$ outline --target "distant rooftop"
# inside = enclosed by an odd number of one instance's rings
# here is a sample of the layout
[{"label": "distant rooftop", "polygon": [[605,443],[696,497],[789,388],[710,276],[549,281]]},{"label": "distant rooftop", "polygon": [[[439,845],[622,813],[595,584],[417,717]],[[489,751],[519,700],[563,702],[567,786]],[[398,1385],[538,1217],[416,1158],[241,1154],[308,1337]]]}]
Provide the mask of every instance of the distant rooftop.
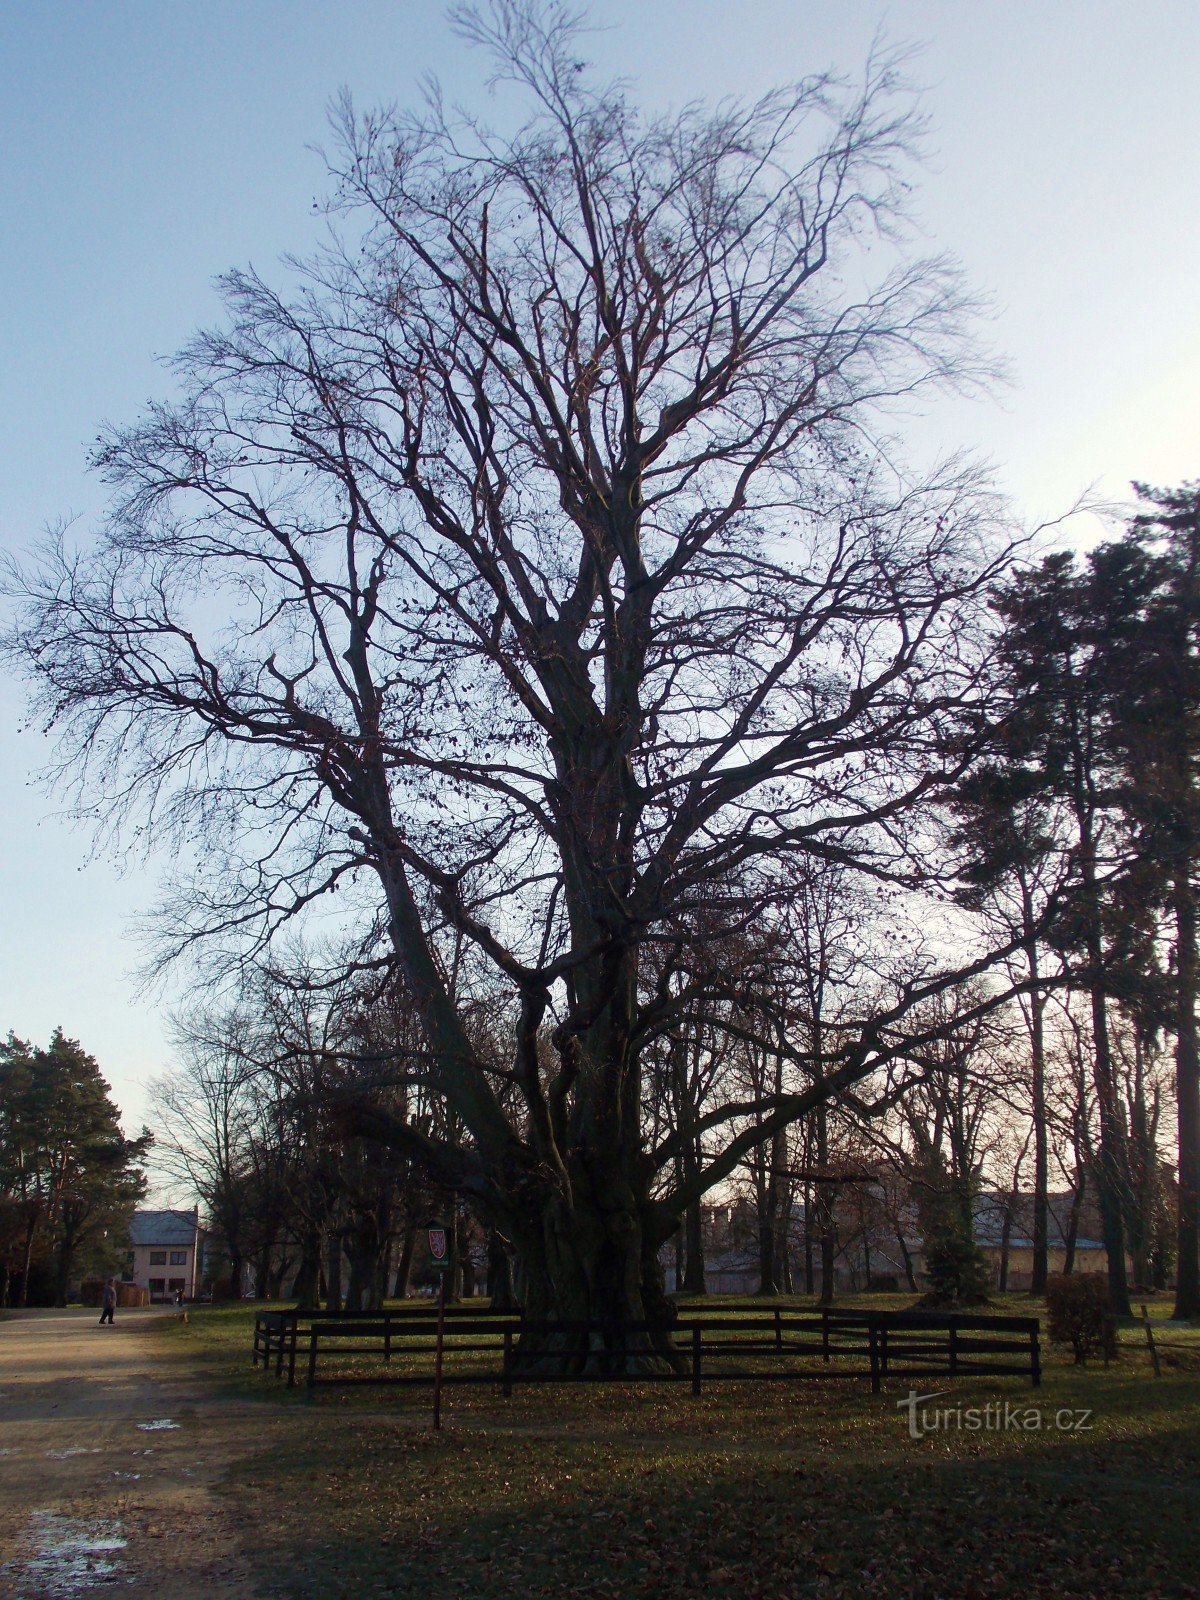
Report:
[{"label": "distant rooftop", "polygon": [[197,1230],[197,1217],[194,1210],[138,1210],[134,1214],[130,1229],[131,1243],[135,1246],[194,1246]]}]

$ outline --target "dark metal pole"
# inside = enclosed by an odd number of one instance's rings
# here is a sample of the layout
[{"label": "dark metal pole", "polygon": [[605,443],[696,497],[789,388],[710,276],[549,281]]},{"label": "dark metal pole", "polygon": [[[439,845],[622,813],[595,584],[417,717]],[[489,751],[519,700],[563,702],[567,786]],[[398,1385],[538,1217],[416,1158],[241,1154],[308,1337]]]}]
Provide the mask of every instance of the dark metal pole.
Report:
[{"label": "dark metal pole", "polygon": [[443,1269],[440,1274],[440,1279],[436,1349],[433,1426],[436,1431],[441,1429],[441,1402],[444,1320],[447,1271]]}]

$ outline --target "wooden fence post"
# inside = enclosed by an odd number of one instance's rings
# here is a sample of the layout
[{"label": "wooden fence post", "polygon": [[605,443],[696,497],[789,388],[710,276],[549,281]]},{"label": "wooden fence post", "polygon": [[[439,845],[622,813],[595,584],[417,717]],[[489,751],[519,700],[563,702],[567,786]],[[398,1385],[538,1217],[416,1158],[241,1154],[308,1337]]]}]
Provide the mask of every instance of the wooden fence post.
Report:
[{"label": "wooden fence post", "polygon": [[1032,1387],[1040,1387],[1041,1380],[1040,1327],[1038,1321],[1034,1320],[1031,1330],[1031,1381]]},{"label": "wooden fence post", "polygon": [[700,1324],[695,1324],[692,1329],[692,1396],[699,1396],[701,1392],[701,1342],[702,1332]]},{"label": "wooden fence post", "polygon": [[307,1380],[306,1388],[308,1400],[313,1398],[316,1380],[318,1337],[318,1326],[314,1323],[310,1329]]},{"label": "wooden fence post", "polygon": [[952,1322],[949,1328],[949,1364],[948,1369],[951,1376],[956,1375],[958,1370],[958,1359],[957,1328]]},{"label": "wooden fence post", "polygon": [[881,1387],[881,1383],[877,1326],[873,1315],[868,1321],[869,1357],[872,1393],[879,1394]]},{"label": "wooden fence post", "polygon": [[506,1325],[503,1332],[502,1394],[506,1397],[510,1397],[512,1392],[511,1369],[512,1365],[512,1327]]}]

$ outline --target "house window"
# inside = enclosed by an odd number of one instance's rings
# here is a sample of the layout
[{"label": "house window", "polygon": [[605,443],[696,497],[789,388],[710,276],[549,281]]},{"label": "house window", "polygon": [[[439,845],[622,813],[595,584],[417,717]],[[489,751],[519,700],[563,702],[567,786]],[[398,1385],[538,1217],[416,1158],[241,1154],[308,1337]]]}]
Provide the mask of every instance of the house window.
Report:
[{"label": "house window", "polygon": [[172,1250],[170,1253],[170,1265],[175,1266],[179,1266],[186,1265],[187,1258],[187,1254],[186,1250]]},{"label": "house window", "polygon": [[149,1288],[152,1299],[156,1295],[162,1297],[165,1293],[165,1280],[162,1278],[151,1278],[149,1281]]},{"label": "house window", "polygon": [[167,1265],[167,1257],[166,1252],[161,1250],[157,1251],[151,1250],[149,1260],[151,1266]]},{"label": "house window", "polygon": [[182,1278],[170,1278],[168,1286],[169,1292],[171,1296],[181,1293],[185,1290],[185,1280]]}]

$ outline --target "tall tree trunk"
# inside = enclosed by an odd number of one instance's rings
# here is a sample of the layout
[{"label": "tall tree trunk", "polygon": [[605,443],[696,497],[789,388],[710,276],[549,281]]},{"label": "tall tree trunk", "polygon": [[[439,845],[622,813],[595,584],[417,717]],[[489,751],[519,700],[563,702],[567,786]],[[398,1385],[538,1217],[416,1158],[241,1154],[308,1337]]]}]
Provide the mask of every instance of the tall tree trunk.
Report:
[{"label": "tall tree trunk", "polygon": [[1200,1316],[1200,1054],[1198,1050],[1196,1015],[1197,989],[1197,945],[1196,906],[1190,878],[1190,860],[1185,855],[1181,869],[1176,871],[1173,897],[1176,928],[1176,1086],[1178,1117],[1178,1225],[1175,1318],[1188,1319]]},{"label": "tall tree trunk", "polygon": [[512,1254],[500,1234],[494,1229],[488,1231],[487,1255],[488,1263],[487,1291],[494,1309],[514,1309],[517,1304],[513,1278]]},{"label": "tall tree trunk", "polygon": [[264,1299],[270,1298],[270,1264],[274,1246],[272,1241],[264,1245],[260,1251],[255,1269],[255,1293],[257,1298]]},{"label": "tall tree trunk", "polygon": [[816,1221],[815,1210],[813,1202],[813,1189],[811,1183],[806,1182],[804,1193],[804,1257],[805,1293],[810,1296],[815,1295],[815,1271],[814,1228]]},{"label": "tall tree trunk", "polygon": [[901,1227],[897,1226],[896,1231],[896,1238],[900,1251],[908,1288],[913,1293],[918,1293],[918,1285],[915,1274],[911,1252]]},{"label": "tall tree trunk", "polygon": [[408,1222],[405,1227],[402,1235],[400,1253],[393,1290],[394,1299],[403,1299],[408,1296],[411,1276],[411,1271],[419,1225],[414,1222]]},{"label": "tall tree trunk", "polygon": [[[788,1245],[788,1236],[791,1205],[791,1181],[788,1168],[787,1131],[781,1128],[772,1138],[770,1182],[773,1196],[772,1235],[772,1274],[779,1293],[791,1293],[791,1278]],[[776,1074],[776,1093],[782,1093],[782,1064]]]},{"label": "tall tree trunk", "polygon": [[826,1108],[822,1105],[816,1110],[816,1148],[818,1179],[816,1186],[822,1281],[820,1295],[820,1305],[832,1305],[835,1294],[836,1226],[835,1218],[836,1186],[828,1181],[829,1153],[828,1126]]},{"label": "tall tree trunk", "polygon": [[1008,1287],[1009,1265],[1013,1214],[1016,1196],[1012,1195],[1006,1206],[1003,1219],[1000,1249],[998,1288],[1001,1293],[1006,1292]]},{"label": "tall tree trunk", "polygon": [[467,1232],[465,1216],[461,1212],[457,1218],[456,1232],[456,1246],[462,1298],[473,1298],[476,1293],[476,1269],[469,1250],[469,1240]]},{"label": "tall tree trunk", "polygon": [[1029,1014],[1032,1075],[1032,1114],[1034,1141],[1034,1169],[1032,1235],[1032,1268],[1029,1292],[1035,1296],[1044,1296],[1048,1274],[1048,1214],[1049,1156],[1045,1077],[1045,1046],[1044,1023],[1045,996],[1041,990],[1037,940],[1033,933],[1034,915],[1032,899],[1027,885],[1022,884],[1023,912],[1027,936],[1025,950],[1030,982]]},{"label": "tall tree trunk", "polygon": [[343,1307],[342,1284],[342,1263],[343,1243],[341,1233],[336,1229],[331,1229],[327,1237],[326,1260],[326,1309],[333,1312],[340,1312]]},{"label": "tall tree trunk", "polygon": [[78,1245],[78,1235],[73,1231],[65,1230],[60,1239],[56,1253],[54,1305],[63,1308],[66,1304],[70,1273],[73,1258]]},{"label": "tall tree trunk", "polygon": [[1077,1168],[1077,1176],[1069,1211],[1065,1240],[1063,1276],[1070,1275],[1074,1269],[1080,1219],[1086,1188],[1086,1169],[1081,1163]]},{"label": "tall tree trunk", "polygon": [[1095,1172],[1103,1241],[1107,1258],[1109,1309],[1115,1316],[1131,1316],[1128,1287],[1124,1214],[1129,1197],[1128,1159],[1123,1119],[1117,1092],[1108,1024],[1100,900],[1096,877],[1095,846],[1088,825],[1081,825],[1081,869],[1083,881],[1083,907],[1087,925],[1086,951],[1089,968],[1088,987],[1091,1006],[1093,1056],[1093,1079],[1099,1117],[1099,1146],[1096,1153]]},{"label": "tall tree trunk", "polygon": [[758,1295],[770,1297],[779,1293],[775,1274],[776,1260],[776,1217],[777,1191],[772,1168],[772,1144],[764,1144],[755,1155],[761,1164],[756,1183],[758,1266]]},{"label": "tall tree trunk", "polygon": [[688,1296],[700,1296],[706,1294],[702,1201],[697,1198],[686,1207],[684,1220],[685,1260],[683,1287]]},{"label": "tall tree trunk", "polygon": [[296,1299],[298,1311],[309,1313],[319,1308],[321,1277],[320,1261],[321,1243],[319,1234],[314,1230],[306,1230],[301,1243],[300,1258],[293,1286],[293,1294]]},{"label": "tall tree trunk", "polygon": [[36,1235],[38,1218],[35,1214],[27,1225],[23,1242],[23,1249],[20,1273],[20,1289],[16,1304],[18,1308],[25,1308],[28,1304],[30,1276],[34,1243]]}]

